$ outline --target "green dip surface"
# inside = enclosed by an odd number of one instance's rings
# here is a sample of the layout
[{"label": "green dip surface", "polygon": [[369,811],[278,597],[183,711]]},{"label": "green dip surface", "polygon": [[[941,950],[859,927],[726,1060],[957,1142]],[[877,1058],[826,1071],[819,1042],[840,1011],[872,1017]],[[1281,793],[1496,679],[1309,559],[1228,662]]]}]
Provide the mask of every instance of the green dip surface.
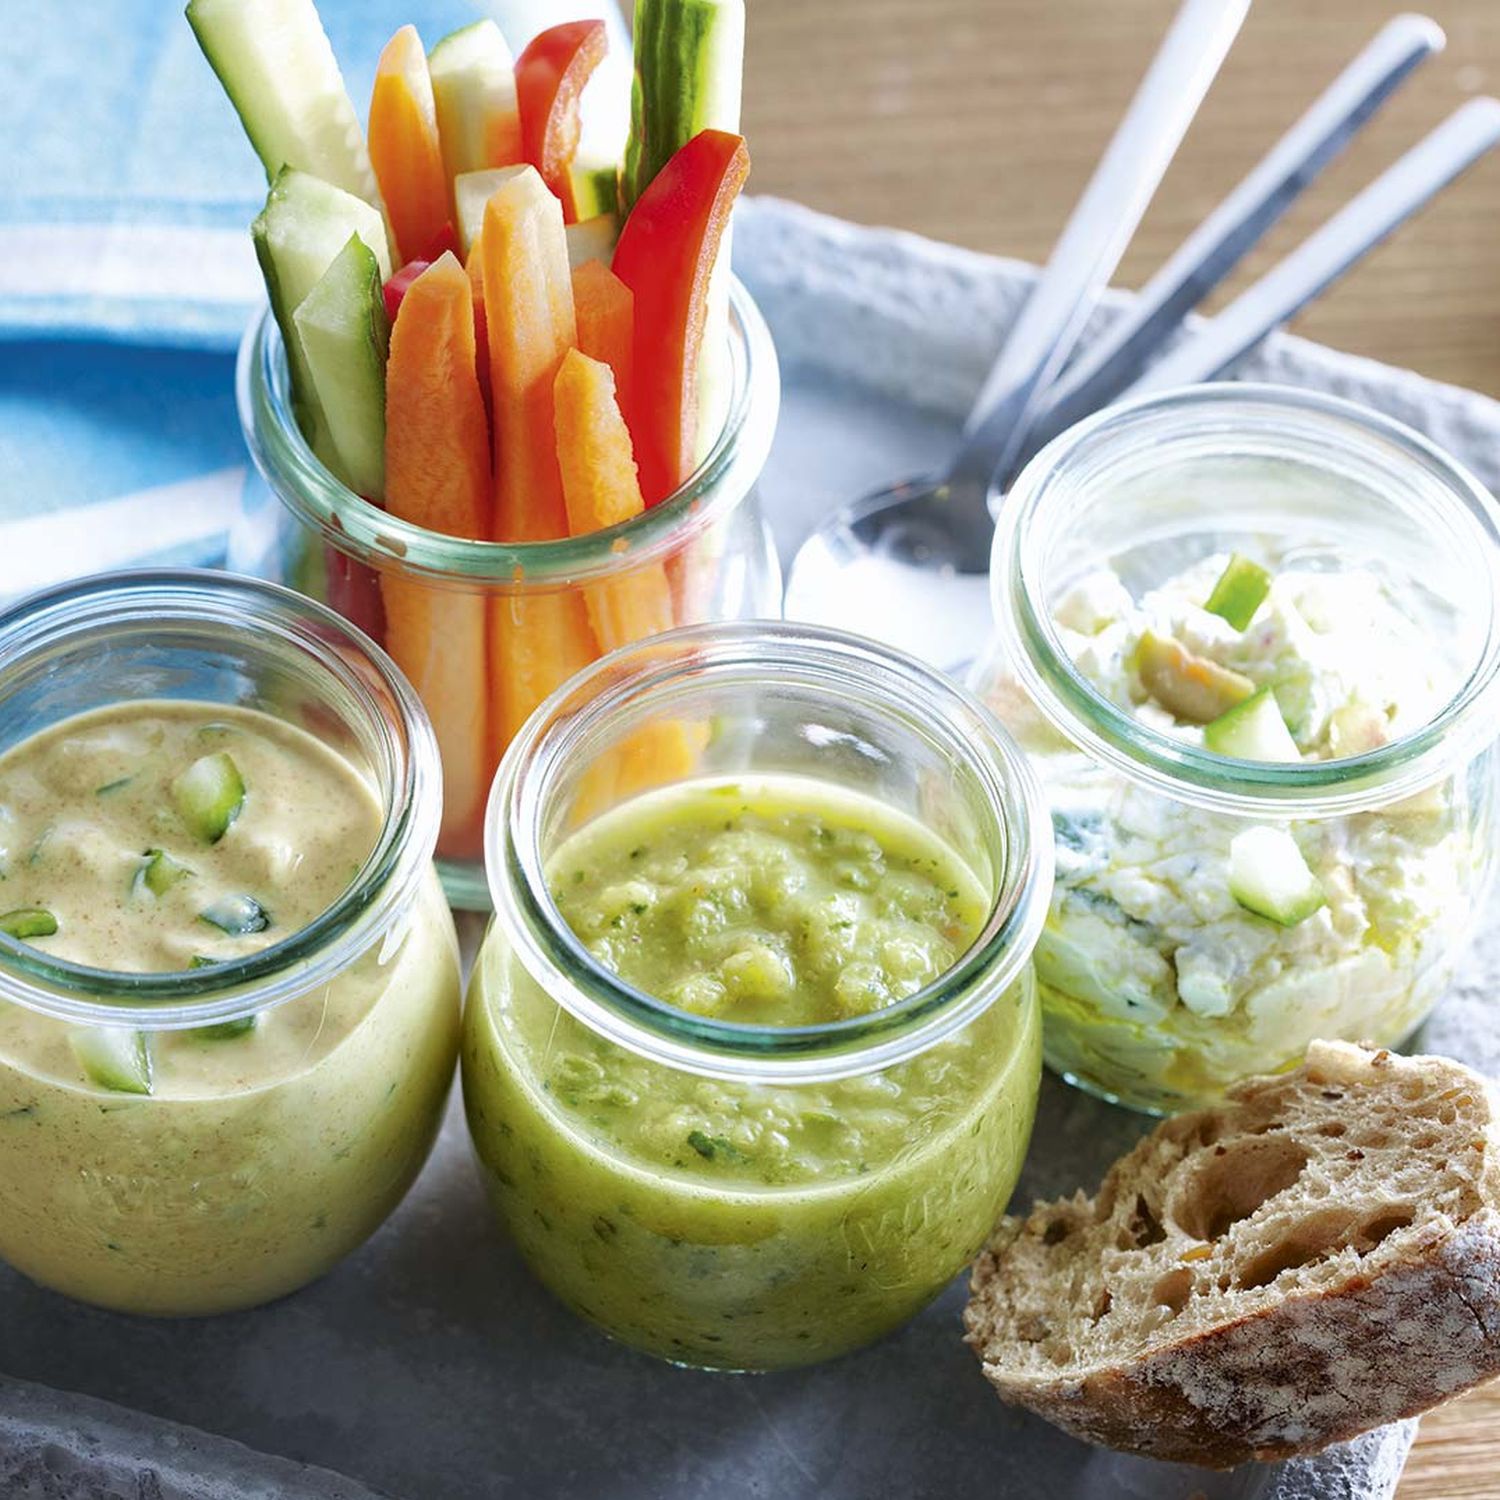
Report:
[{"label": "green dip surface", "polygon": [[[97,1027],[64,1021],[0,999],[0,1256],[37,1281],[89,1302],[137,1314],[190,1315],[247,1307],[287,1293],[325,1271],[376,1228],[414,1180],[436,1134],[458,1044],[460,976],[453,923],[433,872],[405,912],[329,981],[272,1008],[218,1028],[114,1033],[126,1057],[144,1062],[144,1077],[116,1076],[96,1059]],[[199,704],[142,701],[78,716],[18,744],[0,758],[0,907],[46,910],[57,930],[21,939],[52,954],[122,973],[192,968],[269,945],[305,926],[347,887],[380,832],[380,801],[356,768],[300,729],[256,712]],[[228,749],[244,786],[238,813],[212,841],[185,819],[172,787],[187,767]],[[232,934],[202,918],[204,911],[248,896],[262,910],[267,925]],[[147,850],[162,849],[184,873],[146,884]]]},{"label": "green dip surface", "polygon": [[[465,1027],[464,1082],[470,1125],[496,1208],[541,1278],[571,1306],[618,1337],[672,1360],[722,1368],[771,1368],[827,1358],[878,1338],[916,1312],[972,1258],[1010,1196],[1031,1128],[1040,1068],[1040,1024],[1030,971],[971,1025],[901,1064],[846,1079],[769,1084],[719,1080],[665,1065],[608,1042],[560,1007],[520,968],[497,925],[477,962]],[[560,911],[596,958],[634,985],[691,1013],[778,1027],[835,1021],[883,1009],[942,976],[983,927],[991,898],[958,854],[919,823],[871,798],[803,777],[728,782],[698,781],[640,797],[583,828],[556,851],[548,871]]]}]

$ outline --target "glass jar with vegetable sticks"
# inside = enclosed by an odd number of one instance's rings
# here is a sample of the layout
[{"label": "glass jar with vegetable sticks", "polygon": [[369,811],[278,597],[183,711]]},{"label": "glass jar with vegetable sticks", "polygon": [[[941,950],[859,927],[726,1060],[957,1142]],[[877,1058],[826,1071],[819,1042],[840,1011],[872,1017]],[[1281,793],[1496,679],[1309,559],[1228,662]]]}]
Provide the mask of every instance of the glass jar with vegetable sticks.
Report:
[{"label": "glass jar with vegetable sticks", "polygon": [[231,566],[285,582],[328,602],[386,645],[429,707],[444,758],[445,810],[438,851],[449,896],[463,906],[487,900],[478,860],[483,795],[503,748],[546,694],[602,653],[679,624],[777,612],[780,576],[755,490],[775,425],[779,388],[774,349],[752,300],[728,275],[727,221],[750,164],[737,128],[743,6],[641,3],[636,29],[637,110],[621,160],[590,163],[580,153],[585,85],[606,51],[604,22],[569,22],[540,33],[514,59],[493,21],[464,28],[425,52],[414,29],[402,27],[382,52],[364,140],[311,4],[299,5],[295,44],[320,82],[327,130],[308,131],[299,78],[280,72],[244,17],[257,8],[194,0],[189,14],[274,181],[253,231],[271,310],[245,338],[238,375],[241,421],[264,486],[251,486],[230,545]]},{"label": "glass jar with vegetable sticks", "polygon": [[1500,510],[1476,480],[1414,431],[1344,401],[1294,389],[1230,384],[1197,387],[1125,404],[1075,426],[1028,465],[1000,512],[991,581],[997,628],[994,654],[978,675],[978,689],[1031,753],[1050,798],[1057,853],[1057,889],[1037,953],[1049,1064],[1083,1087],[1138,1108],[1169,1113],[1217,1095],[1240,1077],[1292,1067],[1314,1037],[1400,1044],[1444,993],[1493,871],[1494,743],[1500,720]]}]

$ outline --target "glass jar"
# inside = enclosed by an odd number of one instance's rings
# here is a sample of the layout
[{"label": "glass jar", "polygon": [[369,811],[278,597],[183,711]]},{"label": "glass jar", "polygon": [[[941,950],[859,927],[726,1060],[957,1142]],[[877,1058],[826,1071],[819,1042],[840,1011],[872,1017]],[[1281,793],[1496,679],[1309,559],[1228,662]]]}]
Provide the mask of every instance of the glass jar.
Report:
[{"label": "glass jar", "polygon": [[[1057,845],[1057,889],[1037,954],[1048,1064],[1081,1087],[1140,1109],[1166,1114],[1217,1096],[1238,1078],[1292,1067],[1314,1037],[1401,1044],[1442,996],[1484,896],[1491,869],[1500,647],[1500,512],[1474,478],[1417,434],[1373,412],[1310,391],[1224,383],[1168,393],[1107,410],[1054,441],[1022,474],[1001,509],[991,572],[997,643],[976,687],[1032,754],[1051,802]],[[1233,694],[1270,689],[1269,741],[1235,749],[1245,716],[1198,729],[1226,705],[1180,698],[1178,669],[1207,676],[1213,700],[1228,667]],[[1234,553],[1269,571],[1269,595],[1250,594],[1210,602]]]},{"label": "glass jar", "polygon": [[[494,1207],[538,1277],[566,1304],[617,1338],[674,1362],[725,1369],[766,1369],[823,1360],[883,1336],[923,1307],[977,1252],[1012,1193],[1033,1120],[1040,1070],[1040,1026],[1029,956],[1047,906],[1052,864],[1038,787],[1019,752],[976,701],[916,661],[836,632],[766,623],[678,630],[603,661],[557,694],[512,743],[498,775],[486,825],[486,859],[496,912],[470,984],[461,1064],[470,1130]],[[982,930],[953,968],[907,999],[864,1015],[799,1027],[730,1022],[679,1010],[626,984],[595,960],[560,915],[547,886],[548,861],[567,833],[640,787],[618,774],[636,747],[672,736],[702,748],[653,780],[803,776],[834,795],[861,794],[917,819],[952,848],[991,899]]]},{"label": "glass jar", "polygon": [[[275,586],[208,572],[137,572],[98,577],[35,596],[0,615],[0,750],[77,714],[130,700],[159,698],[256,709],[308,731],[349,762],[378,794],[384,814],[376,845],[340,898],[301,931],[251,956],[175,973],[129,973],[79,966],[0,933],[0,1256],[33,1280],[86,1302],[141,1315],[198,1315],[248,1307],[290,1292],[325,1272],[373,1232],[406,1193],[434,1142],[457,1054],[461,986],[454,926],[431,863],[440,801],[436,744],[419,702],[384,654],[332,612]],[[115,1092],[88,1080],[74,1049],[99,1027],[140,1031],[151,1060],[150,1093]]]},{"label": "glass jar", "polygon": [[[437,864],[453,904],[483,910],[490,902],[481,859],[483,806],[500,756],[525,713],[498,709],[494,662],[474,661],[507,626],[524,632],[526,611],[592,588],[629,590],[645,575],[665,571],[672,623],[682,624],[780,614],[780,569],[756,488],[775,430],[780,390],[775,350],[763,319],[746,290],[733,283],[727,358],[721,362],[727,414],[716,441],[692,477],[674,494],[630,522],[591,534],[543,543],[512,544],[455,539],[403,521],[367,502],[336,480],[309,449],[293,417],[284,346],[269,310],[248,332],[240,350],[237,385],[241,425],[263,483],[250,483],[229,541],[230,568],[272,579],[329,604],[388,650],[429,707],[443,757],[445,808]],[[534,664],[526,702],[533,705],[570,675],[574,663]],[[387,618],[386,601],[399,590],[401,628]],[[467,657],[458,642],[480,642]]]}]

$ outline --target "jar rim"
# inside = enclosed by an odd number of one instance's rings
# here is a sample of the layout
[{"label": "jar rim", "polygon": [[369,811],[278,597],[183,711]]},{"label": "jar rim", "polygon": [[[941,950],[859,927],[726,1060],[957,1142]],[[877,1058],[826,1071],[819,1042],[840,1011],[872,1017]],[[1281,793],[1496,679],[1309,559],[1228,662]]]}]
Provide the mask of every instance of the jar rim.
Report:
[{"label": "jar rim", "polygon": [[328,980],[390,927],[412,898],[435,848],[441,807],[437,746],[432,726],[416,694],[381,648],[334,611],[277,584],[207,569],[136,569],[91,576],[28,595],[0,611],[0,703],[9,678],[45,654],[82,645],[114,629],[150,627],[154,632],[175,625],[254,636],[313,658],[368,721],[390,785],[377,840],[350,884],[328,907],[296,932],[257,952],[201,968],[159,973],[116,971],[72,962],[0,933],[0,998],[61,1019],[156,1030],[174,1030],[233,1021],[286,1001]]},{"label": "jar rim", "polygon": [[622,555],[638,566],[675,550],[743,498],[763,469],[776,425],[780,388],[776,350],[764,318],[740,280],[730,277],[728,354],[731,383],[725,421],[704,459],[677,490],[633,519],[584,535],[537,542],[484,541],[447,535],[399,518],[364,499],[338,480],[313,452],[294,418],[286,356],[280,332],[269,305],[255,315],[242,338],[236,362],[236,398],[243,434],[254,462],[281,501],[330,545],[359,563],[441,584],[554,588],[608,575],[619,568]]},{"label": "jar rim", "polygon": [[[1026,466],[1001,504],[992,555],[991,596],[998,637],[1021,683],[1049,723],[1074,744],[1132,781],[1159,793],[1212,810],[1281,818],[1337,815],[1383,806],[1421,791],[1485,748],[1496,736],[1500,705],[1500,507],[1478,479],[1426,437],[1382,413],[1325,393],[1267,383],[1217,382],[1146,395],[1097,412],[1052,441]],[[1446,525],[1460,530],[1489,604],[1488,628],[1477,660],[1440,709],[1422,724],[1375,750],[1336,760],[1287,763],[1240,760],[1185,742],[1128,714],[1076,667],[1041,594],[1047,541],[1046,508],[1074,465],[1093,459],[1111,446],[1160,440],[1168,425],[1218,420],[1237,406],[1243,418],[1294,426],[1316,424],[1329,448],[1381,445],[1427,481]]]},{"label": "jar rim", "polygon": [[[678,628],[604,657],[548,699],[508,748],[492,786],[485,822],[486,866],[496,913],[532,978],[591,1029],[640,1054],[699,1075],[769,1082],[824,1080],[877,1070],[921,1052],[975,1019],[1023,974],[1044,922],[1051,894],[1053,847],[1040,781],[1008,733],[968,691],[916,658],[846,632],[790,622],[750,621]],[[796,681],[824,692],[860,692],[862,704],[921,725],[975,773],[995,815],[1004,854],[990,910],[972,945],[948,970],[915,994],[869,1015],[798,1027],[726,1021],[683,1011],[624,981],[592,956],[562,915],[549,891],[540,833],[549,796],[572,748],[611,720],[638,710],[647,695],[676,712],[711,685],[764,680],[773,661],[776,682]]]}]

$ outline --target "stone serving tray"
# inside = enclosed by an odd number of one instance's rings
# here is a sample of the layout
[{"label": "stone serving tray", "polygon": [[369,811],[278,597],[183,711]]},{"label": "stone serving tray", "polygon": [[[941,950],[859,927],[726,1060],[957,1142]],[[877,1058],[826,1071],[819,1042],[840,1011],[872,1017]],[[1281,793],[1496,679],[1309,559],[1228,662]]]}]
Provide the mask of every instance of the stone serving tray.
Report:
[{"label": "stone serving tray", "polygon": [[[818,1369],[771,1376],[712,1376],[670,1368],[608,1342],[536,1287],[488,1216],[456,1107],[428,1166],[405,1204],[369,1244],[313,1288],[253,1313],[185,1323],[124,1318],[68,1303],[0,1267],[0,1496],[5,1500],[465,1500],[877,1500],[993,1500],[1389,1500],[1415,1425],[1386,1428],[1314,1461],[1209,1474],[1097,1452],[996,1401],[960,1340],[958,1283],[906,1329],[872,1349]],[[858,229],[779,202],[746,202],[734,241],[738,267],[769,319],[784,363],[783,419],[763,489],[785,557],[828,505],[935,463],[953,437],[994,348],[1030,284],[1032,270],[889,232]],[[1314,386],[1363,401],[1412,424],[1458,454],[1493,488],[1500,479],[1500,406],[1481,397],[1281,337],[1244,363],[1244,375]],[[1137,1119],[1048,1081],[1019,1200],[1089,1187],[1144,1127]],[[1500,971],[1500,923],[1492,924],[1421,1041],[1500,1075],[1491,981]]]}]

